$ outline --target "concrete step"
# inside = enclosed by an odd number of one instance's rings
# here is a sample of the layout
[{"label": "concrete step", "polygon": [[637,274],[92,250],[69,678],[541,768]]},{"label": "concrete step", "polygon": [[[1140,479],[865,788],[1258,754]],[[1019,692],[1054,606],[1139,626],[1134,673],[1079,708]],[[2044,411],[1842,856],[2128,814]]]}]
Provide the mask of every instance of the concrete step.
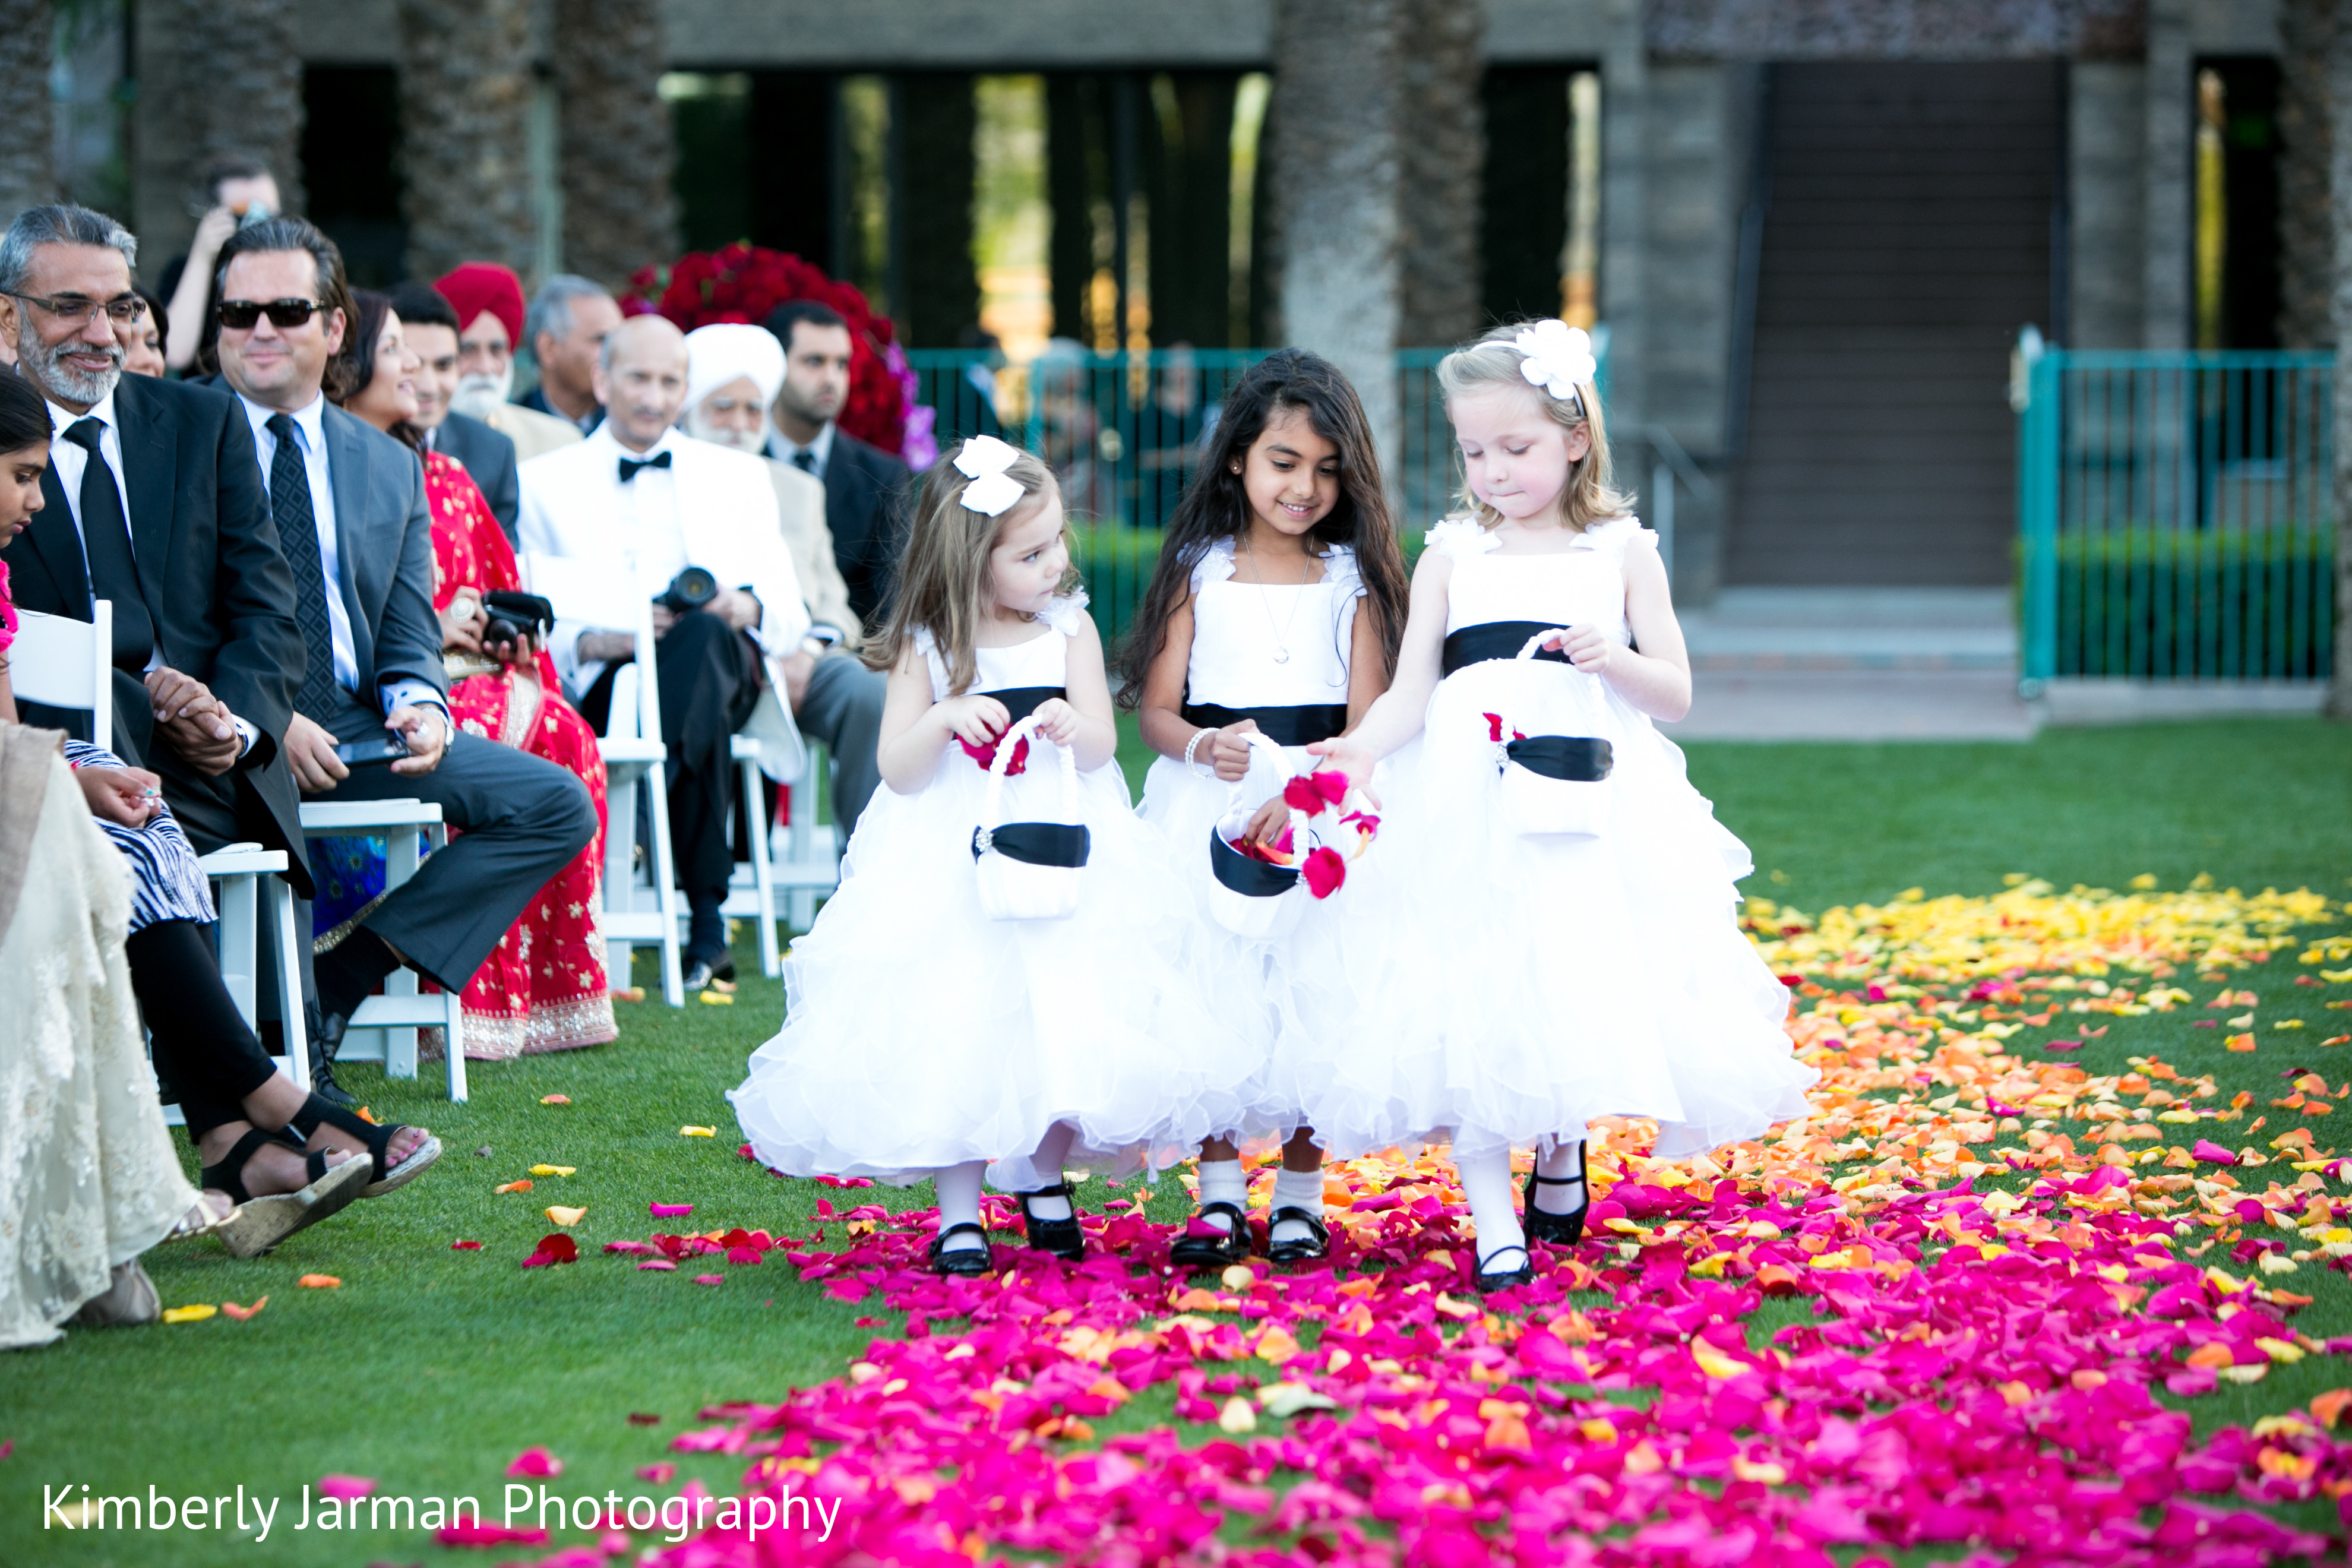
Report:
[{"label": "concrete step", "polygon": [[2011,591],[2005,588],[1946,588],[1737,586],[1724,589],[1712,605],[1678,611],[1695,671],[1966,671],[1993,674],[2015,671],[2016,642]]}]

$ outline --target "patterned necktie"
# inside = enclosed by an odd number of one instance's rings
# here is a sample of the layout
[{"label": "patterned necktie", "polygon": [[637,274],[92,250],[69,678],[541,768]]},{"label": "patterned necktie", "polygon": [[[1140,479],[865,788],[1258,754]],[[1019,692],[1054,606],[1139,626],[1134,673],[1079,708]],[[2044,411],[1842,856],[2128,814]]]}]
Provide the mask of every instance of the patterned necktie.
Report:
[{"label": "patterned necktie", "polygon": [[815,459],[813,450],[805,448],[795,451],[792,459],[794,466],[814,477],[815,473]]},{"label": "patterned necktie", "polygon": [[87,452],[79,496],[81,526],[93,599],[108,599],[112,606],[112,664],[134,676],[143,670],[154,648],[153,626],[140,586],[140,577],[115,478],[102,454],[100,437],[106,426],[101,420],[86,416],[67,428],[66,437]]},{"label": "patterned necktie", "polygon": [[296,703],[296,710],[322,724],[333,714],[334,670],[331,626],[325,593],[326,587],[313,503],[296,422],[289,415],[277,414],[266,423],[276,439],[270,481],[272,506],[282,551],[295,579],[297,619],[306,643],[306,668]]},{"label": "patterned necktie", "polygon": [[618,461],[618,481],[625,485],[634,480],[639,471],[647,468],[669,469],[672,466],[672,452],[665,450],[649,458],[640,460],[623,457]]}]

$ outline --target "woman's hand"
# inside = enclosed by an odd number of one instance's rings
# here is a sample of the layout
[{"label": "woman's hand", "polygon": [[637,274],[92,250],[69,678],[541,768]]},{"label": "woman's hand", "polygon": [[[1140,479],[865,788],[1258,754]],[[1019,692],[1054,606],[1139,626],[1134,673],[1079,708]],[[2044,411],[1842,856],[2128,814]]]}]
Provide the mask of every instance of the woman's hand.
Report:
[{"label": "woman's hand", "polygon": [[1327,768],[1345,773],[1354,788],[1360,790],[1366,800],[1377,810],[1382,804],[1369,784],[1379,758],[1353,736],[1349,735],[1311,743],[1306,749],[1309,753],[1321,759]]},{"label": "woman's hand", "polygon": [[1227,784],[1238,783],[1247,775],[1253,752],[1244,737],[1257,732],[1258,727],[1254,721],[1245,719],[1220,729],[1201,749],[1205,760],[1211,763],[1218,780]]},{"label": "woman's hand", "polygon": [[1011,726],[1011,717],[1003,701],[982,693],[971,693],[950,698],[936,704],[936,712],[951,734],[975,747],[988,747]]},{"label": "woman's hand", "polygon": [[453,598],[448,607],[439,612],[444,637],[444,652],[460,652],[481,656],[485,652],[480,638],[488,621],[487,612],[480,598],[472,592],[461,589]]},{"label": "woman's hand", "polygon": [[131,767],[85,766],[74,773],[92,816],[131,828],[140,827],[163,812],[159,776],[144,770]]},{"label": "woman's hand", "polygon": [[1605,676],[1623,662],[1623,657],[1631,650],[1596,626],[1587,624],[1569,627],[1547,640],[1542,647],[1565,652],[1575,668],[1580,671],[1596,676]]},{"label": "woman's hand", "polygon": [[1036,732],[1058,746],[1068,747],[1078,734],[1080,715],[1066,700],[1056,698],[1040,703],[1033,713],[1037,721]]}]

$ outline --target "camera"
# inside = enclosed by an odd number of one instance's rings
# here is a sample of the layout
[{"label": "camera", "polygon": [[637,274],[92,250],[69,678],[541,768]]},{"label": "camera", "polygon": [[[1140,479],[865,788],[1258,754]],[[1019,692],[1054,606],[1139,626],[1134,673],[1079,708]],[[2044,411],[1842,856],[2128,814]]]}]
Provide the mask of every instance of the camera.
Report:
[{"label": "camera", "polygon": [[256,201],[236,213],[238,231],[248,229],[268,221],[276,216],[268,203]]},{"label": "camera", "polygon": [[690,565],[677,573],[665,590],[655,601],[678,616],[706,606],[716,598],[719,587],[713,574],[706,569]]}]

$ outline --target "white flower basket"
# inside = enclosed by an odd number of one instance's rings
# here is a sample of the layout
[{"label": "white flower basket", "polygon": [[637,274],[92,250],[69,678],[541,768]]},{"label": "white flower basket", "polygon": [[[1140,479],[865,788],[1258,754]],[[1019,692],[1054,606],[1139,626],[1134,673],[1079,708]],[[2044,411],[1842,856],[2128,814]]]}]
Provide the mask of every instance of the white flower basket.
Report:
[{"label": "white flower basket", "polygon": [[971,845],[982,909],[989,918],[1000,920],[1046,920],[1069,918],[1078,908],[1080,879],[1090,852],[1090,833],[1079,818],[1079,789],[1074,752],[1056,745],[1062,783],[1062,822],[1001,822],[1004,773],[1022,737],[1032,738],[1035,748],[1053,744],[1035,733],[1037,722],[1034,714],[1014,723],[997,742],[982,805],[982,820],[974,831]]},{"label": "white flower basket", "polygon": [[[1540,735],[1495,742],[1495,759],[1500,779],[1501,811],[1515,832],[1524,836],[1601,836],[1608,830],[1612,796],[1609,779],[1614,763],[1611,742],[1602,738]],[[1528,667],[1542,642],[1558,632],[1549,630],[1529,638],[1516,658]],[[1572,671],[1574,678],[1590,680],[1597,678]]]},{"label": "white flower basket", "polygon": [[[1248,774],[1232,786],[1226,811],[1211,828],[1209,849],[1213,879],[1210,895],[1211,912],[1221,925],[1236,934],[1255,940],[1271,940],[1287,933],[1296,924],[1310,897],[1300,872],[1312,838],[1307,816],[1294,805],[1288,813],[1295,864],[1280,867],[1245,855],[1235,847],[1255,812],[1244,804]],[[1281,746],[1267,736],[1250,732],[1243,737],[1253,747],[1253,772],[1256,752],[1263,750],[1286,778],[1288,772]]]}]

